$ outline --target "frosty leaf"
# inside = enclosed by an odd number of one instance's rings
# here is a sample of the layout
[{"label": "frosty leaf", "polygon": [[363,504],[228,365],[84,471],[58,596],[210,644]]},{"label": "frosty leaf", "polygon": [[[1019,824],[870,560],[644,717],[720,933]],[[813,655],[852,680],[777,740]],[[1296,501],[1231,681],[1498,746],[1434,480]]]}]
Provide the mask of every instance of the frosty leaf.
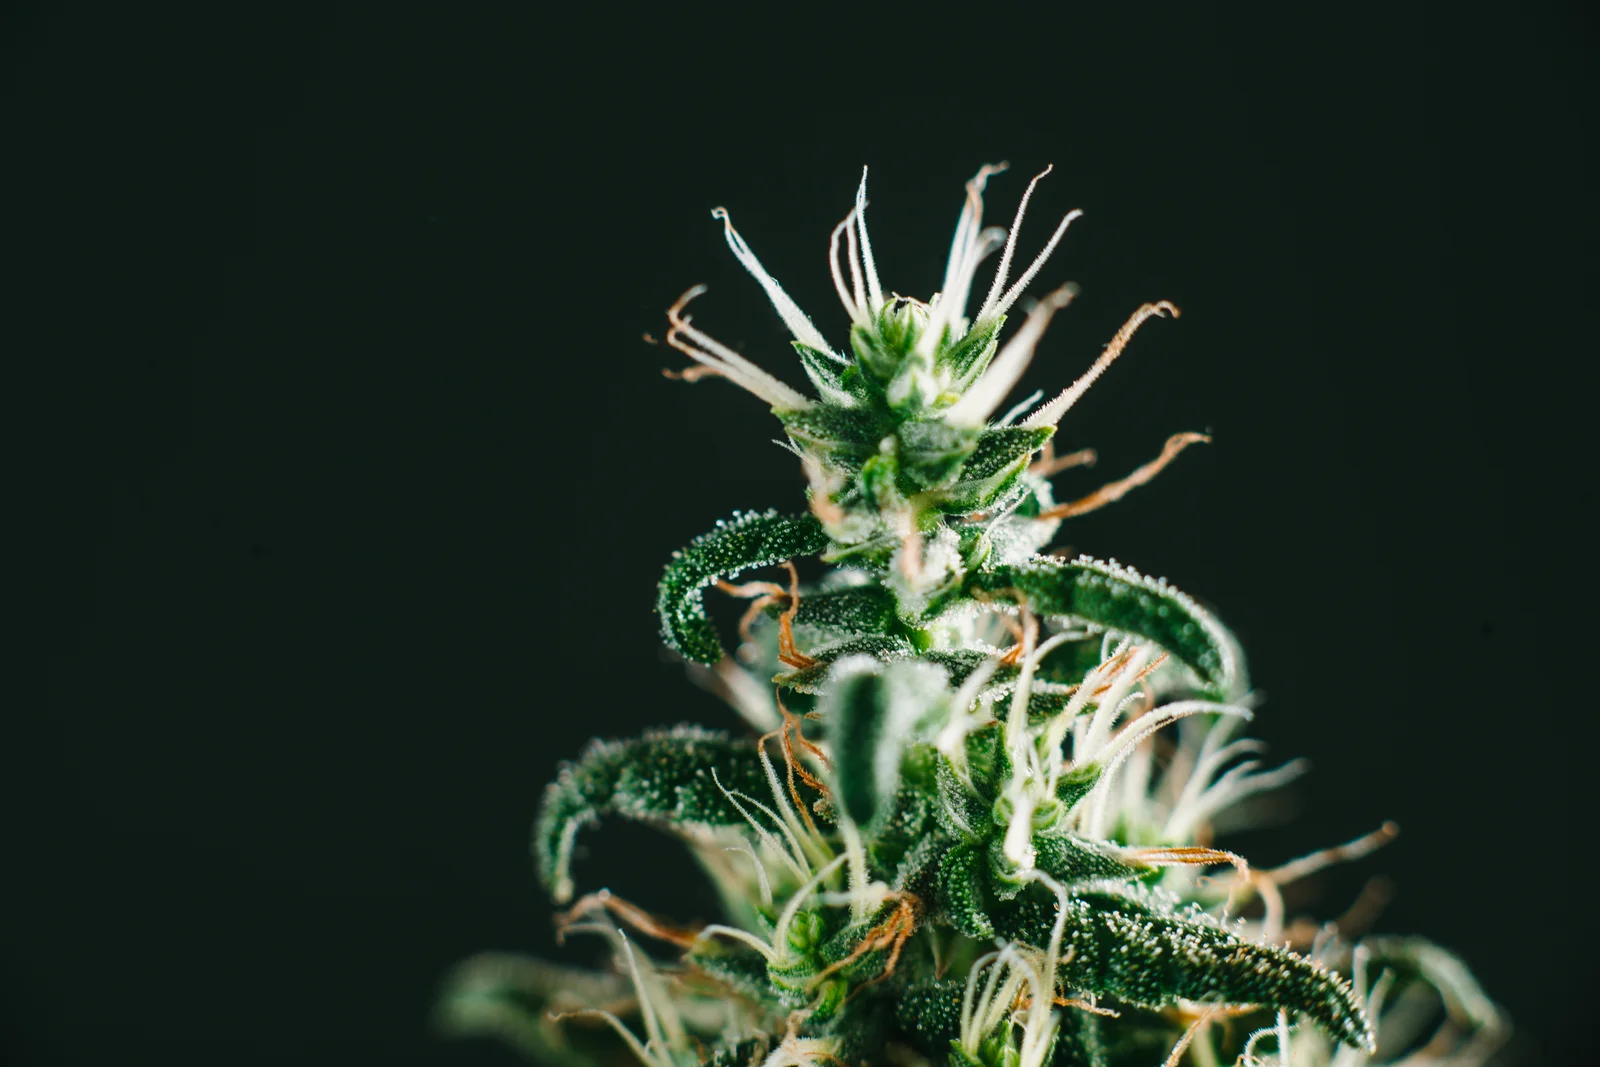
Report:
[{"label": "frosty leaf", "polygon": [[946,675],[942,669],[926,663],[902,662],[885,665],[865,656],[851,656],[835,662],[818,708],[825,724],[833,760],[835,796],[851,819],[863,826],[871,824],[896,793],[899,785],[901,763],[920,721],[936,706],[945,690]]},{"label": "frosty leaf", "polygon": [[1101,1019],[1093,1012],[1075,1008],[1063,1010],[1051,1063],[1052,1067],[1105,1067],[1110,1061],[1101,1033]]},{"label": "frosty leaf", "polygon": [[948,919],[955,928],[970,937],[987,939],[995,936],[995,926],[989,915],[992,902],[986,888],[985,865],[985,846],[972,843],[960,843],[946,852],[941,860],[937,878],[939,902]]},{"label": "frosty leaf", "polygon": [[[990,658],[989,654],[975,649],[943,649],[926,652],[922,657],[926,661],[935,663],[943,667],[949,672],[951,686],[959,686],[975,670]],[[1002,676],[997,673],[996,677]]]},{"label": "frosty leaf", "polygon": [[966,983],[963,979],[927,979],[913,984],[901,994],[896,1003],[896,1018],[901,1028],[915,1039],[925,1052],[940,1053],[959,1036],[963,1001]]},{"label": "frosty leaf", "polygon": [[893,800],[865,830],[868,857],[872,868],[890,877],[891,888],[901,890],[920,880],[924,872],[937,859],[938,851],[924,847],[939,842],[944,836],[937,833],[935,780],[938,755],[929,745],[911,745],[901,761],[899,786]]},{"label": "frosty leaf", "polygon": [[1057,783],[1056,796],[1064,809],[1069,810],[1092,791],[1105,770],[1099,762],[1091,762],[1081,766],[1072,768],[1062,775]]},{"label": "frosty leaf", "polygon": [[802,410],[777,412],[787,434],[807,452],[852,471],[859,470],[865,460],[878,452],[880,441],[893,431],[893,426],[870,408],[829,405],[816,405]]},{"label": "frosty leaf", "polygon": [[800,357],[804,371],[826,404],[848,407],[855,403],[855,398],[848,387],[847,376],[852,370],[847,362],[831,354],[796,341],[793,345]]},{"label": "frosty leaf", "polygon": [[958,777],[949,760],[941,758],[938,764],[936,781],[939,799],[938,818],[945,831],[964,843],[984,840],[995,831],[991,814],[992,801],[979,795]]},{"label": "frosty leaf", "polygon": [[[1069,899],[1061,953],[1063,982],[1068,987],[1150,1008],[1169,1006],[1180,1000],[1254,1005],[1306,1014],[1336,1038],[1353,1047],[1371,1050],[1374,1038],[1362,1008],[1348,982],[1321,965],[1284,949],[1243,940],[1200,912],[1185,918],[1165,913],[1153,895],[1144,901],[1108,893],[1084,893]],[[1056,897],[1035,887],[996,911],[995,924],[1002,935],[1039,946],[1048,944],[1058,907]]]},{"label": "frosty leaf", "polygon": [[[1068,888],[1103,880],[1131,880],[1147,872],[1149,868],[1142,864],[1131,864],[1106,847],[1069,833],[1041,833],[1034,836],[1031,843],[1036,851],[1035,866]],[[992,855],[1000,851],[994,848]]]},{"label": "frosty leaf", "polygon": [[629,741],[593,742],[577,762],[563,765],[556,780],[547,787],[535,831],[533,847],[542,881],[557,902],[566,902],[573,893],[570,870],[576,836],[581,827],[595,825],[602,815],[613,815],[687,832],[716,827],[746,825],[745,819],[728,793],[759,797],[769,792],[754,743],[734,741],[724,734],[681,725],[669,731],[655,731]]},{"label": "frosty leaf", "polygon": [[699,941],[686,957],[688,961],[705,973],[723,983],[739,994],[757,1000],[771,996],[766,959],[750,947],[707,938]]},{"label": "frosty leaf", "polygon": [[939,486],[958,472],[962,464],[978,445],[980,435],[975,432],[934,419],[905,422],[898,430],[900,465],[903,472],[920,490]]},{"label": "frosty leaf", "polygon": [[703,591],[718,579],[736,576],[748,568],[776,564],[792,558],[820,553],[829,543],[820,523],[811,514],[786,518],[771,510],[764,513],[737,514],[674,555],[659,583],[656,610],[660,617],[662,637],[668,646],[688,658],[707,665],[715,664],[724,654],[715,631],[704,610]]},{"label": "frosty leaf", "polygon": [[1013,488],[1027,467],[1031,456],[1042,447],[1054,432],[1052,427],[1038,429],[1006,428],[982,431],[971,455],[962,467],[955,483],[939,492],[940,506],[946,513],[972,511],[987,507]]},{"label": "frosty leaf", "polygon": [[955,391],[964,392],[968,386],[980,376],[994,355],[998,344],[998,337],[1006,316],[999,316],[987,320],[973,329],[960,340],[946,347],[939,356],[939,362],[950,368],[953,373]]},{"label": "frosty leaf", "polygon": [[974,574],[970,586],[997,594],[1010,590],[1021,596],[1034,611],[1047,616],[1071,616],[1099,627],[1151,640],[1193,670],[1212,695],[1232,698],[1247,689],[1242,657],[1231,634],[1194,600],[1160,580],[1150,579],[1126,567],[1082,556],[1070,563],[1043,557],[1017,566],[998,567]]},{"label": "frosty leaf", "polygon": [[904,628],[899,621],[893,594],[876,583],[802,594],[800,606],[794,620],[795,638],[801,642],[831,644],[843,639],[867,635],[899,634]]},{"label": "frosty leaf", "polygon": [[884,383],[892,379],[904,362],[915,340],[915,334],[909,319],[891,311],[886,307],[885,312],[879,316],[876,330],[858,325],[852,328],[850,338],[853,351],[861,368],[878,383]]},{"label": "frosty leaf", "polygon": [[[910,984],[896,1001],[896,1022],[923,1052],[937,1059],[947,1057],[950,1064],[961,1063],[966,1067],[979,1062],[967,1058],[958,1045],[966,981],[954,979],[927,979]],[[1099,1032],[1100,1020],[1092,1013],[1074,1008],[1061,1011],[1055,1047],[1049,1062],[1052,1067],[1105,1067],[1107,1060]]]},{"label": "frosty leaf", "polygon": [[827,678],[833,663],[848,656],[859,655],[869,656],[885,663],[910,655],[913,650],[911,643],[904,637],[885,635],[865,635],[842,641],[830,646],[814,647],[805,650],[817,663],[811,666],[776,676],[775,682],[797,692],[807,694],[819,694],[824,691]]}]

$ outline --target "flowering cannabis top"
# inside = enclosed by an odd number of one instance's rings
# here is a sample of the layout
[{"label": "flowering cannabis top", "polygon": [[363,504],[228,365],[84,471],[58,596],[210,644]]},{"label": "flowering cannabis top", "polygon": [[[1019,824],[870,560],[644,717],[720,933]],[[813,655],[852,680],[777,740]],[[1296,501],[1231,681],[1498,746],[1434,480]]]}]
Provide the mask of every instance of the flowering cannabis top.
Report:
[{"label": "flowering cannabis top", "polygon": [[[593,974],[498,954],[467,961],[451,979],[443,1016],[458,1031],[499,1033],[548,1064],[590,1067],[631,1055],[653,1067],[891,1063],[1005,1067],[1178,1063],[1360,1064],[1439,1054],[1477,1063],[1504,1030],[1499,1014],[1453,957],[1417,939],[1351,939],[1359,922],[1285,925],[1279,886],[1386,841],[1393,827],[1267,872],[1210,843],[1219,824],[1239,825],[1240,803],[1298,775],[1300,763],[1261,770],[1258,744],[1234,736],[1252,714],[1243,659],[1230,633],[1192,598],[1116,563],[1043,553],[1063,520],[1119,499],[1204,436],[1178,433],[1151,463],[1083,498],[1058,504],[1048,479],[1094,454],[1055,455],[1057,425],[1149,317],[1178,313],[1166,302],[1142,306],[1080,379],[1044,403],[1037,395],[999,414],[1070,286],[1039,300],[1002,346],[1005,319],[1078,213],[1066,215],[1034,262],[1011,282],[1018,232],[1036,177],[1008,230],[982,228],[986,167],[969,183],[940,292],[927,302],[883,292],[865,222],[865,180],[830,242],[831,275],[851,323],[848,351],[835,349],[762,266],[719,208],[728,243],[789,327],[811,392],[795,389],[698,329],[685,311],[696,287],[670,308],[667,342],[697,362],[683,377],[722,376],[770,404],[810,482],[804,510],[737,514],[672,557],[657,591],[662,638],[754,728],[743,737],[685,726],[592,746],[548,787],[532,843],[542,881],[565,911],[560,928],[610,937],[618,970]],[[573,862],[579,832],[609,816],[651,823],[680,836],[698,857],[725,905],[725,923],[681,928],[603,890],[576,898]],[[704,605],[710,589],[747,601],[736,655],[728,655]],[[968,318],[977,267],[997,250],[1000,263],[982,301]],[[789,580],[732,582],[746,571],[780,565]],[[820,559],[822,577],[802,585],[793,560]],[[1413,1038],[1439,1009],[1444,1020],[1424,1048]],[[639,937],[674,953],[646,955]]]}]

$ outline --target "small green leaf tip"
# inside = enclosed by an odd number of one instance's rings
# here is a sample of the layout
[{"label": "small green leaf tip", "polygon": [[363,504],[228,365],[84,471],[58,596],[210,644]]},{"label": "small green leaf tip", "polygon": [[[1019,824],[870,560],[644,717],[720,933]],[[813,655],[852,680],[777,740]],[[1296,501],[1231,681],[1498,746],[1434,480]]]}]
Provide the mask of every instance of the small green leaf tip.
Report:
[{"label": "small green leaf tip", "polygon": [[[710,373],[759,397],[772,411],[807,482],[803,508],[736,514],[671,557],[655,600],[663,642],[752,729],[743,736],[684,726],[591,745],[546,788],[531,841],[540,880],[558,904],[572,901],[578,833],[612,816],[671,832],[693,852],[721,907],[710,922],[684,925],[606,890],[586,894],[560,918],[562,932],[600,934],[612,943],[612,967],[588,973],[497,955],[468,960],[447,983],[438,1021],[450,1033],[498,1035],[546,1067],[1138,1067],[1154,1063],[1321,1067],[1483,1062],[1509,1024],[1457,958],[1416,938],[1367,938],[1283,912],[1284,887],[1330,862],[1354,861],[1394,835],[1392,827],[1265,871],[1214,842],[1274,805],[1256,803],[1303,771],[1303,760],[1262,767],[1262,743],[1237,735],[1254,714],[1243,656],[1231,632],[1193,597],[1114,561],[1050,552],[1063,524],[1147,484],[1202,433],[1170,433],[1159,457],[1091,492],[1081,485],[1057,503],[1053,478],[1081,478],[1094,450],[1055,452],[1064,418],[1148,320],[1179,313],[1164,301],[1143,304],[1078,378],[1050,399],[1010,397],[1075,287],[1064,285],[1007,319],[1077,214],[1067,213],[1033,264],[1012,272],[1021,219],[1043,173],[1030,182],[1008,232],[983,227],[983,192],[1005,165],[983,167],[968,184],[940,293],[927,301],[898,295],[881,284],[866,224],[866,175],[830,242],[830,272],[849,323],[838,347],[776,282],[722,208],[713,213],[728,244],[790,332],[810,396],[695,327],[684,312],[697,286],[670,308],[667,341]],[[647,700],[621,664],[584,715]],[[704,595],[712,584],[738,604],[714,625]],[[730,581],[750,570],[786,564],[788,581]],[[1417,1007],[1442,1006],[1437,1033],[1419,1035]],[[995,275],[979,288],[978,265],[998,251]],[[718,624],[740,641],[725,655]]]}]

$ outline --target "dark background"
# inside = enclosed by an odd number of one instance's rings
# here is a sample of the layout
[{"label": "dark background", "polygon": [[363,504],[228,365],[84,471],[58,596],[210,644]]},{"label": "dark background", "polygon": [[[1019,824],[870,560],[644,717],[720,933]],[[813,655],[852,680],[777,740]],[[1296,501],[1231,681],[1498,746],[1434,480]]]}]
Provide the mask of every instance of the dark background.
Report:
[{"label": "dark background", "polygon": [[[169,9],[59,5],[13,8],[3,25],[7,255],[24,276],[8,285],[14,527],[28,542],[11,560],[27,604],[21,699],[7,710],[2,1059],[17,1064],[514,1062],[489,1042],[440,1043],[426,1025],[439,975],[482,948],[554,951],[526,843],[542,783],[588,737],[685,719],[733,721],[657,652],[652,585],[669,552],[737,507],[797,506],[800,480],[761,404],[717,381],[688,387],[659,376],[682,357],[640,342],[680,290],[706,281],[696,321],[800,385],[780,323],[726,250],[707,209],[724,203],[765,262],[832,338],[844,337],[823,256],[864,163],[872,165],[872,227],[886,286],[925,297],[936,287],[966,178],[985,160],[1014,163],[991,187],[990,219],[1006,222],[1030,173],[1053,161],[1022,241],[1029,258],[1065,209],[1086,209],[1039,282],[1080,281],[1084,295],[1053,325],[1024,389],[1065,385],[1142,300],[1173,299],[1182,321],[1152,323],[1063,426],[1062,445],[1099,447],[1101,468],[1057,483],[1080,491],[1145,461],[1178,429],[1215,432],[1152,486],[1066,530],[1071,545],[1161,574],[1215,604],[1242,635],[1267,702],[1255,726],[1279,757],[1311,756],[1297,823],[1241,842],[1265,866],[1397,819],[1400,841],[1326,884],[1320,912],[1333,915],[1379,870],[1398,887],[1381,929],[1423,932],[1459,950],[1521,1026],[1520,1063],[1559,1062],[1576,1034],[1584,908],[1568,843],[1583,666],[1554,642],[1576,628],[1567,561],[1593,500],[1592,443],[1578,443],[1575,374],[1589,360],[1583,266],[1588,24],[1564,8],[1397,5],[1353,15],[1216,3],[1103,14],[1084,5],[875,14],[792,5],[735,15],[539,5]],[[686,918],[708,905],[692,867],[645,830],[607,829],[579,875]]]}]

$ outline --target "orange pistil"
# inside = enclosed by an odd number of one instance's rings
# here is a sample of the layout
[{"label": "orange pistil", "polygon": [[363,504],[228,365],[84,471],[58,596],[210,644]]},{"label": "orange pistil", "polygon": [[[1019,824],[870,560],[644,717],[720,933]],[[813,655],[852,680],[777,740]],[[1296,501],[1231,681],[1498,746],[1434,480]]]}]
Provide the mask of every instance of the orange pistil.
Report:
[{"label": "orange pistil", "polygon": [[670,368],[662,368],[662,375],[671,380],[683,381],[690,384],[709,377],[727,377],[724,372],[715,368],[703,366],[693,366],[678,370],[674,370]]},{"label": "orange pistil", "polygon": [[1037,461],[1028,468],[1028,473],[1036,477],[1048,478],[1059,472],[1081,466],[1092,467],[1097,462],[1098,456],[1096,450],[1091,448],[1083,449],[1058,457],[1054,453],[1053,441],[1045,444]]},{"label": "orange pistil", "polygon": [[1382,875],[1368,880],[1356,899],[1344,913],[1333,921],[1343,937],[1348,938],[1358,937],[1373,925],[1394,894],[1394,884]]},{"label": "orange pistil", "polygon": [[[802,720],[787,709],[779,699],[778,704],[779,708],[785,719],[786,726],[793,731],[794,738],[805,750],[816,758],[825,766],[832,766],[826,754],[816,745],[804,736],[802,729]],[[801,764],[796,763],[798,772],[806,783],[817,790],[826,794],[828,791],[824,783],[810,775]]]},{"label": "orange pistil", "polygon": [[748,643],[753,640],[752,629],[754,623],[769,606],[786,601],[788,595],[782,586],[772,582],[754,581],[737,585],[718,578],[714,586],[720,591],[734,597],[752,599],[752,603],[739,620],[738,629],[741,639]]},{"label": "orange pistil", "polygon": [[1002,653],[997,659],[1001,665],[1014,666],[1020,663],[1029,648],[1036,647],[1038,631],[1038,621],[1025,604],[1020,609],[1022,617],[1020,624],[1003,615],[1002,620],[1017,639],[1017,643]]},{"label": "orange pistil", "polygon": [[1158,457],[1140,467],[1123,479],[1109,483],[1092,493],[1077,500],[1044,510],[1035,517],[1039,520],[1056,520],[1074,517],[1097,510],[1118,500],[1131,490],[1147,483],[1158,474],[1180,453],[1191,444],[1211,441],[1208,435],[1196,433],[1179,433],[1169,437]]},{"label": "orange pistil", "polygon": [[809,750],[816,750],[800,733],[799,720],[782,702],[781,695],[775,694],[778,708],[784,719],[784,725],[779,729],[762,736],[757,744],[764,747],[768,739],[777,736],[780,740],[786,767],[787,787],[793,804],[813,834],[819,833],[810,813],[809,807],[800,796],[795,781],[797,775],[809,786],[826,796],[829,792],[825,784],[810,773],[796,757],[790,735],[791,730]]},{"label": "orange pistil", "polygon": [[1057,996],[1052,1000],[1056,1006],[1070,1007],[1089,1012],[1097,1015],[1114,1018],[1120,1018],[1121,1013],[1113,1009],[1101,1007],[1091,1001],[1075,998],[1065,998]]},{"label": "orange pistil", "polygon": [[884,969],[879,975],[859,986],[850,995],[851,999],[866,988],[892,976],[905,943],[915,931],[921,901],[911,893],[899,892],[890,895],[896,900],[896,908],[884,921],[870,931],[849,955],[823,969],[810,981],[814,985],[851,963],[874,951],[889,949],[890,953]]},{"label": "orange pistil", "polygon": [[1242,878],[1249,879],[1251,874],[1247,861],[1241,856],[1228,851],[1204,847],[1182,846],[1178,847],[1153,847],[1130,850],[1126,855],[1134,861],[1157,867],[1168,866],[1211,866],[1225,863],[1232,865]]},{"label": "orange pistil", "polygon": [[784,564],[790,574],[789,605],[780,617],[779,646],[779,658],[781,662],[796,669],[804,669],[816,666],[819,661],[802,653],[796,648],[793,636],[792,627],[800,606],[799,583],[798,574],[792,559]]},{"label": "orange pistil", "polygon": [[691,948],[699,941],[699,929],[678,926],[657,918],[644,910],[612,894],[607,889],[583,896],[567,911],[556,917],[557,936],[559,941],[571,926],[597,911],[608,912],[640,932],[683,948]]}]

